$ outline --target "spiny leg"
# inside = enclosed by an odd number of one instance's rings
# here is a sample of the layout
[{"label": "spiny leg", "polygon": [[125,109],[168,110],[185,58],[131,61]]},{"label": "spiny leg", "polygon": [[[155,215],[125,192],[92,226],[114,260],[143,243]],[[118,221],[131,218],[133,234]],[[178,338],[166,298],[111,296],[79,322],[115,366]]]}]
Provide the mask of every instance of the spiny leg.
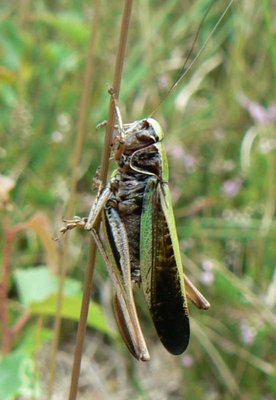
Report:
[{"label": "spiny leg", "polygon": [[[124,151],[125,137],[125,130],[124,126],[125,126],[122,121],[122,118],[118,103],[116,96],[115,91],[111,86],[108,90],[108,92],[111,96],[117,121],[118,123],[114,125],[114,129],[118,131],[119,135],[117,136],[112,144],[112,146],[116,145],[115,149],[114,150],[114,159],[119,161]],[[108,122],[108,121],[105,120],[97,125],[95,129],[99,129],[107,126]]]},{"label": "spiny leg", "polygon": [[117,146],[114,151],[114,159],[119,161],[124,151],[125,145],[125,131],[120,110],[118,104],[114,89],[111,86],[108,91],[111,96],[117,121],[118,123],[117,127],[119,134],[119,136],[115,138],[114,144]]},{"label": "spiny leg", "polygon": [[115,93],[114,89],[111,86],[108,91],[108,92],[111,96],[113,103],[116,116],[118,123],[118,129],[120,133],[120,135],[122,135],[124,134],[124,130],[122,120],[121,113],[119,108],[117,99]]}]

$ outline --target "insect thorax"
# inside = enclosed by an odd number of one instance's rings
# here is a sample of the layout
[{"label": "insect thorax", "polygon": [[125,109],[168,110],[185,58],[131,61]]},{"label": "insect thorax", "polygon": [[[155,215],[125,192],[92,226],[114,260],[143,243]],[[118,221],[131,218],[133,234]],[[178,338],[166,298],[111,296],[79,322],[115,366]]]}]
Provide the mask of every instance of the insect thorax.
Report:
[{"label": "insect thorax", "polygon": [[108,206],[116,208],[122,222],[125,226],[128,238],[130,257],[132,279],[136,282],[140,283],[140,251],[139,247],[140,241],[140,221],[145,190],[148,182],[154,175],[159,182],[162,178],[162,161],[160,152],[157,146],[153,143],[144,148],[134,151],[129,155],[124,154],[118,163],[119,167],[115,176],[113,177],[111,185],[112,194],[108,203]]}]

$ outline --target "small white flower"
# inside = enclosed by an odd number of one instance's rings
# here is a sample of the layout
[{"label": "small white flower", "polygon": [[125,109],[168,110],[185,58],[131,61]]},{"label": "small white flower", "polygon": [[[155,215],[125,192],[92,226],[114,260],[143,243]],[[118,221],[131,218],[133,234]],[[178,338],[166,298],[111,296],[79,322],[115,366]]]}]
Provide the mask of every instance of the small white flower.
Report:
[{"label": "small white flower", "polygon": [[211,271],[205,271],[201,272],[200,276],[200,280],[202,284],[207,286],[211,285],[214,281],[214,273]]},{"label": "small white flower", "polygon": [[209,271],[213,270],[214,265],[213,261],[209,259],[206,259],[202,261],[202,267],[205,271]]},{"label": "small white flower", "polygon": [[51,136],[53,142],[58,143],[62,142],[64,138],[64,134],[62,132],[58,131],[54,131]]}]

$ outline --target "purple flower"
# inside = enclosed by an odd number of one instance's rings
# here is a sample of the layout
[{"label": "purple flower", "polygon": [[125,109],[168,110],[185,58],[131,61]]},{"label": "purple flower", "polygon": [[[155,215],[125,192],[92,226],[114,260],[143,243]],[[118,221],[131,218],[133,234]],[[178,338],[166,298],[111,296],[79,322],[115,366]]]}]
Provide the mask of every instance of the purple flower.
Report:
[{"label": "purple flower", "polygon": [[222,188],[222,192],[228,197],[235,197],[240,190],[242,186],[243,181],[241,178],[237,178],[232,180],[227,180],[223,182]]},{"label": "purple flower", "polygon": [[190,170],[194,168],[196,165],[196,160],[194,156],[190,154],[186,153],[184,155],[183,161],[186,168],[186,169]]},{"label": "purple flower", "polygon": [[202,262],[202,266],[203,270],[200,274],[199,280],[200,278],[200,280],[203,285],[207,286],[211,285],[214,281],[214,274],[213,270],[214,266],[213,261],[209,259],[204,259]]},{"label": "purple flower", "polygon": [[194,365],[194,361],[195,362],[193,357],[190,355],[187,354],[183,356],[182,359],[182,365],[186,367],[190,367]]},{"label": "purple flower", "polygon": [[183,147],[180,144],[176,143],[172,143],[167,146],[168,155],[169,154],[175,159],[182,162],[187,170],[191,171],[192,170],[196,167],[197,163],[197,159],[196,158],[193,154],[187,153]]},{"label": "purple flower", "polygon": [[200,273],[200,280],[203,285],[207,286],[211,285],[214,281],[214,273],[211,271],[204,271]]},{"label": "purple flower", "polygon": [[202,268],[206,271],[212,271],[214,267],[214,265],[213,261],[209,259],[206,259],[202,261]]},{"label": "purple flower", "polygon": [[241,320],[240,328],[242,340],[244,343],[249,345],[253,342],[255,335],[256,337],[256,333],[255,329],[250,326],[247,321],[243,320],[242,322]]},{"label": "purple flower", "polygon": [[182,160],[185,155],[185,152],[182,146],[179,144],[175,142],[172,142],[167,145],[167,151],[173,158],[178,160]]},{"label": "purple flower", "polygon": [[261,105],[258,103],[251,100],[244,95],[242,94],[240,95],[239,95],[238,99],[243,108],[245,108],[256,122],[264,125],[272,122],[276,122],[276,104],[272,104],[272,105],[266,108]]}]

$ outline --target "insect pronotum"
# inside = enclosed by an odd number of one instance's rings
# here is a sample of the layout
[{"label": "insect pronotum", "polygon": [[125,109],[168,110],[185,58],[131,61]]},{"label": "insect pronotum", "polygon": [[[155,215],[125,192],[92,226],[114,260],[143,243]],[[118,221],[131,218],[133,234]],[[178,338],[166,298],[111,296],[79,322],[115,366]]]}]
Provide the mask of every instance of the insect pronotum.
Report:
[{"label": "insect pronotum", "polygon": [[[151,117],[123,125],[119,108],[117,104],[114,92],[110,90],[114,104],[118,124],[114,127],[113,154],[118,167],[113,173],[108,184],[103,188],[99,182],[98,194],[87,219],[77,217],[67,222],[65,227],[61,229],[63,233],[78,226],[83,227],[92,235],[105,262],[114,288],[114,308],[117,324],[122,337],[133,356],[138,360],[147,361],[150,357],[140,325],[133,296],[133,286],[141,286],[155,327],[162,344],[171,354],[178,355],[185,351],[189,343],[190,331],[187,301],[187,297],[199,308],[207,310],[210,304],[186,276],[183,271],[180,251],[168,182],[169,177],[167,157],[163,143],[164,133],[158,122]],[[103,237],[101,239],[94,229],[94,224],[101,215]],[[218,22],[216,27],[232,4],[231,0]]]}]

